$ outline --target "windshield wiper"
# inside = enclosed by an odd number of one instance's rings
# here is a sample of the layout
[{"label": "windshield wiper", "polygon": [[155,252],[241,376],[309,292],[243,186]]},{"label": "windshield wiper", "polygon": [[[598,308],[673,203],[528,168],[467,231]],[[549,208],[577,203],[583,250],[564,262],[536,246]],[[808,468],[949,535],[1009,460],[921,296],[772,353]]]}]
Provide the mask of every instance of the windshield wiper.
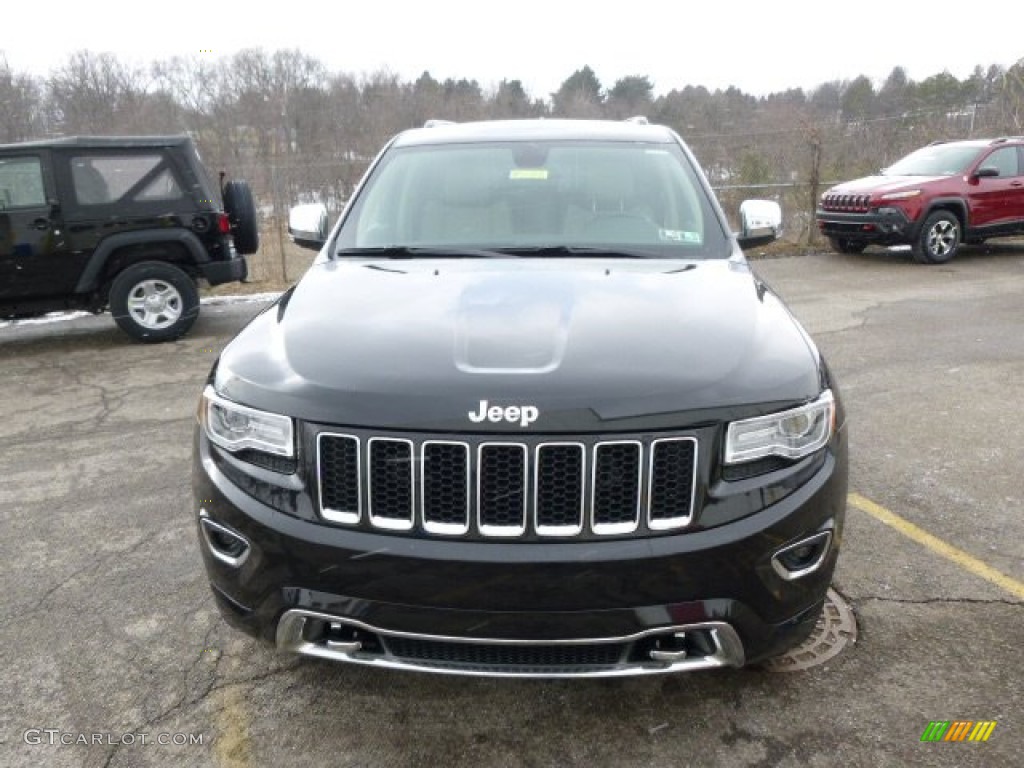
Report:
[{"label": "windshield wiper", "polygon": [[335,256],[395,259],[438,258],[515,258],[516,254],[509,253],[497,250],[437,247],[405,246],[384,246],[380,247],[342,248],[335,252]]},{"label": "windshield wiper", "polygon": [[662,258],[657,254],[640,250],[619,248],[603,246],[549,245],[543,246],[501,247],[500,251],[522,256],[555,257],[597,257],[643,259],[648,258]]}]

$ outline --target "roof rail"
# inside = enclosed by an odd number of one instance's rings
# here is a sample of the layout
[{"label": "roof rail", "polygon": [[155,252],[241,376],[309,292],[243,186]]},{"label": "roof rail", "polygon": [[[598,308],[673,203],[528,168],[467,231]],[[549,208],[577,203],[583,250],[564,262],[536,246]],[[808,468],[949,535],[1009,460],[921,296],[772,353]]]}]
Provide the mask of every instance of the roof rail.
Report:
[{"label": "roof rail", "polygon": [[1024,136],[1004,136],[992,140],[991,144],[993,145],[1007,142],[1008,141],[1019,141],[1024,140]]},{"label": "roof rail", "polygon": [[456,124],[455,121],[448,120],[442,119],[427,119],[422,127],[427,128],[432,128],[441,126],[452,125]]},{"label": "roof rail", "polygon": [[626,118],[624,122],[641,125],[648,125],[649,122],[646,116],[642,115],[637,115],[627,118]]},{"label": "roof rail", "polygon": [[933,146],[951,142],[951,140],[945,139],[938,139],[931,142],[926,146]]}]

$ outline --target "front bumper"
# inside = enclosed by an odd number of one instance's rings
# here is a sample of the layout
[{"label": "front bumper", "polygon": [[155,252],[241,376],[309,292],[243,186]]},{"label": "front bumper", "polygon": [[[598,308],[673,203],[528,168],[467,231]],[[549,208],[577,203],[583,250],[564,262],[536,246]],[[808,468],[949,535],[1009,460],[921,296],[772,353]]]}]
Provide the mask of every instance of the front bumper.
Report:
[{"label": "front bumper", "polygon": [[820,232],[827,237],[858,241],[868,243],[891,245],[911,243],[916,237],[920,224],[910,220],[902,210],[895,207],[888,206],[865,212],[840,212],[818,209],[815,216]]},{"label": "front bumper", "polygon": [[[733,522],[708,529],[647,538],[594,541],[517,542],[446,540],[358,531],[286,515],[245,494],[221,472],[202,433],[197,434],[193,486],[198,515],[242,538],[249,547],[234,563],[215,550],[199,522],[201,549],[218,607],[231,624],[290,651],[376,666],[470,674],[546,677],[645,674],[741,665],[779,653],[805,639],[815,624],[836,563],[844,520],[847,476],[845,430],[840,431],[807,481],[780,500]],[[823,530],[831,532],[817,568],[796,579],[785,579],[772,564],[773,554]]]}]

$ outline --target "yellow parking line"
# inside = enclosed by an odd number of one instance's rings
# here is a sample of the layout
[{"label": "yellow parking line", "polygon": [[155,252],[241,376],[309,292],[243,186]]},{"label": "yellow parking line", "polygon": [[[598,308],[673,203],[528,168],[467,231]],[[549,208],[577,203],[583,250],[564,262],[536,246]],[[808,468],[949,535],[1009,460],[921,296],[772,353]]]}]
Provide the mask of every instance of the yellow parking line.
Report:
[{"label": "yellow parking line", "polygon": [[848,498],[849,504],[897,530],[906,536],[958,565],[965,570],[1009,592],[1019,598],[1024,599],[1024,583],[1017,580],[993,568],[980,560],[934,536],[921,528],[891,511],[856,493],[849,493]]},{"label": "yellow parking line", "polygon": [[215,745],[215,763],[220,768],[248,768],[251,764],[251,748],[249,732],[249,719],[244,697],[239,687],[235,685],[221,689],[219,696],[219,707],[215,714],[217,733]]}]

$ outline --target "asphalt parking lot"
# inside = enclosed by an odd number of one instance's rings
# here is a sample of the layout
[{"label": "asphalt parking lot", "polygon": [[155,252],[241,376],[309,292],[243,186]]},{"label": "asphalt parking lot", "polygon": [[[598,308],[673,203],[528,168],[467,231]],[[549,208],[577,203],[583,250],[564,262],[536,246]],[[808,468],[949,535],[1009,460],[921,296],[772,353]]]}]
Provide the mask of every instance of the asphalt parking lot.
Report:
[{"label": "asphalt parking lot", "polygon": [[[1024,462],[1024,247],[970,248],[948,266],[918,267],[906,254],[816,255],[757,261],[756,268],[784,298],[816,339],[839,378],[851,420],[851,505],[835,586],[857,613],[858,642],[821,666],[788,674],[760,668],[642,679],[587,681],[509,681],[391,673],[286,656],[229,629],[218,617],[201,568],[189,495],[190,447],[195,401],[218,350],[264,303],[209,304],[187,339],[150,347],[130,342],[107,316],[0,327],[0,521],[0,569],[4,595],[0,616],[0,766],[601,766],[791,766],[1018,765],[1024,725],[1024,495],[1021,479]],[[922,743],[922,731],[933,721],[997,721],[988,742]]]}]

